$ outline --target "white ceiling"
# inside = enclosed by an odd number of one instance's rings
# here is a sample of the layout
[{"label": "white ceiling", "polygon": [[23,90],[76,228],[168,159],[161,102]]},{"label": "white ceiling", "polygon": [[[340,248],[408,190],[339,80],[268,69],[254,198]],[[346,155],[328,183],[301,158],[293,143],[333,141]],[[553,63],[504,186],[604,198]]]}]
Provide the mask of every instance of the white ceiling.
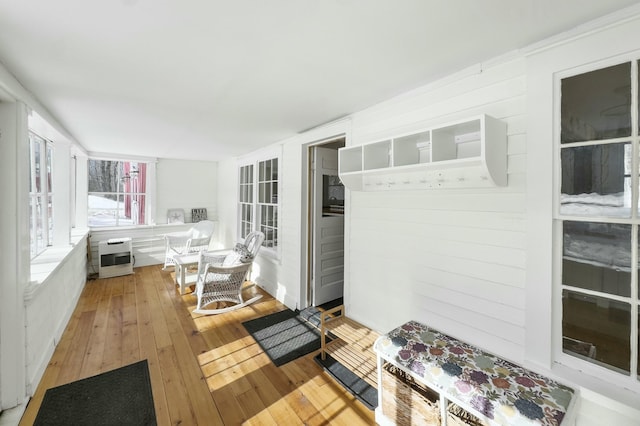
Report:
[{"label": "white ceiling", "polygon": [[247,153],[315,126],[362,109],[466,67],[528,45],[638,2],[625,0],[150,0],[0,0],[0,61],[88,151],[171,158],[215,160]]}]

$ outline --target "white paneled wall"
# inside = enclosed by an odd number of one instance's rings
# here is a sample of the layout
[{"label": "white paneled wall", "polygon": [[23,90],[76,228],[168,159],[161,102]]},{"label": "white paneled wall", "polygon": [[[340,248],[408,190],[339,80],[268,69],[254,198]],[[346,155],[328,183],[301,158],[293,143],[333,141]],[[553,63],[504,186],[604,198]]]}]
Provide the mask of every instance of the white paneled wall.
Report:
[{"label": "white paneled wall", "polygon": [[[90,237],[91,257],[91,263],[88,265],[89,269],[89,274],[98,272],[99,265],[98,263],[99,259],[98,248],[100,241],[105,241],[114,238],[123,238],[127,237],[132,239],[132,254],[134,258],[134,267],[138,267],[164,263],[165,255],[165,242],[164,235],[168,233],[185,231],[191,228],[194,224],[163,224],[165,225],[148,226],[132,228],[101,230],[97,228],[91,231]],[[215,240],[215,236],[211,239]]]},{"label": "white paneled wall", "polygon": [[43,282],[29,285],[25,292],[26,372],[27,394],[32,395],[72,314],[86,281],[86,239],[84,238],[78,242],[60,265]]},{"label": "white paneled wall", "polygon": [[349,285],[350,315],[380,331],[385,332],[410,319],[422,321],[442,331],[479,345],[514,361],[522,361],[524,342],[525,227],[525,85],[526,79],[524,59],[513,59],[496,66],[473,69],[431,87],[426,87],[354,115],[352,146],[482,113],[488,114],[506,122],[508,130],[508,186],[490,189],[426,190],[395,192],[351,192],[349,223],[351,235],[348,244],[350,266]]},{"label": "white paneled wall", "polygon": [[217,206],[218,198],[218,163],[209,161],[195,161],[164,159],[160,159],[157,164],[157,181],[156,224],[162,224],[167,222],[167,209],[182,208],[185,212],[185,221],[191,222],[191,208],[207,208],[208,219],[215,220],[218,216],[218,210]]}]

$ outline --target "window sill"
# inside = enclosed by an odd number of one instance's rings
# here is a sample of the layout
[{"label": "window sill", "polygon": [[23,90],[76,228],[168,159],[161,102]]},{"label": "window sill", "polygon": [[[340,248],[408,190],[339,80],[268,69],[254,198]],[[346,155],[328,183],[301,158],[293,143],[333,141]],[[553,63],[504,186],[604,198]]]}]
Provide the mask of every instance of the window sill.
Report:
[{"label": "window sill", "polygon": [[560,381],[579,390],[582,398],[611,409],[632,418],[637,418],[640,414],[640,410],[633,407],[640,407],[640,394],[635,391],[611,383],[607,381],[583,371],[560,364],[556,363],[551,370],[552,376],[554,376]]},{"label": "window sill", "polygon": [[94,232],[107,231],[117,231],[130,230],[143,229],[166,228],[171,228],[190,227],[194,225],[194,223],[168,223],[166,224],[158,224],[138,225],[116,226],[97,226],[89,227],[90,231]]},{"label": "window sill", "polygon": [[73,230],[71,236],[69,245],[49,247],[30,262],[30,281],[24,293],[24,300],[28,301],[33,298],[41,286],[64,262],[67,257],[88,234],[89,229]]}]

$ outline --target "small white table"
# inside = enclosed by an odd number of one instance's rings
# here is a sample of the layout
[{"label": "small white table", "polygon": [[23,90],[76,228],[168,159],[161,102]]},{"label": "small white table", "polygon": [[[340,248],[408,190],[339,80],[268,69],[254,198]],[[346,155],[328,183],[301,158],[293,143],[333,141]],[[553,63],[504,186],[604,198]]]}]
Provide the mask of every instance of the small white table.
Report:
[{"label": "small white table", "polygon": [[199,257],[199,253],[189,253],[191,254],[176,255],[174,256],[175,266],[175,276],[176,284],[178,284],[180,289],[180,295],[185,294],[187,283],[190,284],[194,283],[197,277],[197,273],[187,277],[187,272],[189,267],[198,265]]}]

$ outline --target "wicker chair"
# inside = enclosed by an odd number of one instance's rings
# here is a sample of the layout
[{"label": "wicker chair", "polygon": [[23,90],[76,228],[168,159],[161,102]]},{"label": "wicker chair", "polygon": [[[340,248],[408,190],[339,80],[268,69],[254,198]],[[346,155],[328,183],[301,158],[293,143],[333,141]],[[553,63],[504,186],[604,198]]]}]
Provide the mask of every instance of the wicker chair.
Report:
[{"label": "wicker chair", "polygon": [[[227,255],[217,252],[200,252],[196,286],[197,306],[193,312],[199,314],[220,314],[244,307],[263,297],[259,294],[248,300],[244,300],[242,295],[243,285],[247,279],[254,257],[244,248],[237,247]],[[215,302],[230,302],[235,304],[224,308],[204,309],[209,305]]]},{"label": "wicker chair", "polygon": [[255,231],[248,234],[245,239],[244,243],[242,243],[255,259],[259,251],[265,238],[265,234],[259,231]]},{"label": "wicker chair", "polygon": [[183,232],[170,233],[165,235],[165,241],[166,245],[164,269],[171,265],[175,265],[174,256],[179,255],[197,252],[208,249],[214,230],[214,221],[203,220],[194,225],[190,230]]}]

